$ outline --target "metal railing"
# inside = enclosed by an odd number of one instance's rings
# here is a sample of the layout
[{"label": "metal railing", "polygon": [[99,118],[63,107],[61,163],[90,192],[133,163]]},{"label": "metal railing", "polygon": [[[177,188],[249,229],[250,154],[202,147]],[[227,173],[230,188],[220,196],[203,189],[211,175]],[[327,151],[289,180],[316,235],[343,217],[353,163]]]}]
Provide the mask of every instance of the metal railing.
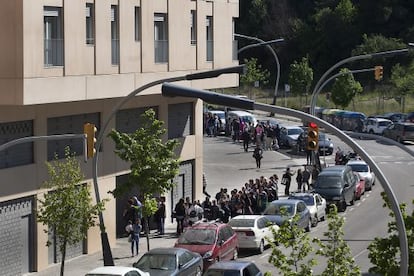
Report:
[{"label": "metal railing", "polygon": [[63,66],[64,62],[63,39],[44,39],[44,64],[46,67],[59,66]]},{"label": "metal railing", "polygon": [[155,63],[167,63],[168,61],[168,40],[155,40],[154,43],[154,47]]}]

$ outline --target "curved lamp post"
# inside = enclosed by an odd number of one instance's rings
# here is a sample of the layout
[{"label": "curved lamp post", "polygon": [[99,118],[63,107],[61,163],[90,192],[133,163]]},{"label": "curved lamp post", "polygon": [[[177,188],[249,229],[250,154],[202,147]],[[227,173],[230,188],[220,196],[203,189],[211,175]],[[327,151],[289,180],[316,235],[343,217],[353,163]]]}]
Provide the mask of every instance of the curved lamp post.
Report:
[{"label": "curved lamp post", "polygon": [[[264,45],[270,50],[276,62],[277,67],[276,80],[274,91],[274,95],[272,103],[272,105],[275,105],[277,96],[279,82],[280,76],[280,65],[278,57],[274,49],[270,46],[268,42],[266,42],[263,40],[258,38],[240,34],[234,34],[235,37],[238,37],[246,39],[254,40],[259,42],[259,44]],[[239,50],[238,53],[239,53],[247,47],[252,45],[247,45]],[[259,46],[261,45],[253,44],[257,46],[251,46],[254,47]],[[280,41],[284,40],[285,39],[281,38]]]},{"label": "curved lamp post", "polygon": [[315,86],[312,94],[310,106],[310,114],[315,116],[316,95],[319,88],[319,87],[325,79],[333,70],[346,63],[357,60],[368,59],[376,57],[383,57],[394,56],[399,54],[403,54],[407,53],[410,49],[402,49],[398,50],[393,50],[387,51],[368,54],[360,55],[347,58],[340,61],[327,70],[322,76],[319,80],[317,84]]},{"label": "curved lamp post", "polygon": [[312,121],[323,127],[341,139],[365,160],[376,174],[390,202],[391,208],[396,218],[397,228],[399,232],[399,238],[401,255],[400,270],[400,276],[408,276],[408,245],[406,229],[401,211],[399,207],[398,202],[390,184],[380,169],[364,149],[360,146],[349,136],[345,133],[329,123],[319,118],[304,112],[278,106],[256,103],[251,100],[216,93],[208,91],[189,88],[172,84],[165,83],[162,87],[162,94],[165,96],[177,96],[199,98],[207,102],[226,105],[244,109],[259,110],[276,113],[299,118],[305,121]]},{"label": "curved lamp post", "polygon": [[[151,87],[167,82],[173,82],[187,80],[193,80],[211,78],[217,77],[223,74],[233,74],[235,73],[239,74],[244,72],[245,65],[240,65],[231,67],[190,74],[182,76],[167,78],[154,81],[144,85],[136,89],[120,100],[113,109],[108,117],[103,124],[103,126],[99,133],[95,146],[96,152],[93,158],[93,166],[92,170],[93,174],[93,179],[96,201],[97,203],[101,201],[99,191],[97,175],[98,170],[97,166],[99,153],[99,148],[101,147],[106,130],[110,122],[114,117],[117,111],[127,102],[143,91]],[[100,227],[104,266],[113,266],[114,264],[107,234],[105,229],[102,211],[98,213]]]}]

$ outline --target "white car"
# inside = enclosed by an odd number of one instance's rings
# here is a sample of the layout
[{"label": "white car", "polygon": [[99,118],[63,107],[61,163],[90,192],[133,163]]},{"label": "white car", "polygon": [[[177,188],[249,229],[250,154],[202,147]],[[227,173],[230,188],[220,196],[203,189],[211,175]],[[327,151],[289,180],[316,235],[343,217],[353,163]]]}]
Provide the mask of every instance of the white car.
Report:
[{"label": "white car", "polygon": [[368,164],[364,161],[359,159],[355,160],[352,160],[348,161],[346,165],[351,166],[352,170],[359,173],[361,177],[365,178],[365,190],[371,190],[373,185],[375,184],[375,174],[371,169]]},{"label": "white car", "polygon": [[264,250],[265,246],[269,244],[269,240],[267,239],[273,240],[273,235],[271,227],[276,231],[280,228],[276,225],[273,225],[270,220],[266,217],[261,215],[240,215],[231,219],[228,223],[237,234],[239,244],[239,248],[252,248],[256,249],[261,254]]},{"label": "white car", "polygon": [[150,276],[150,274],[133,267],[115,266],[105,266],[97,268],[96,268],[86,274],[85,276]]},{"label": "white car", "polygon": [[317,193],[291,193],[288,198],[291,199],[299,199],[303,201],[304,201],[311,215],[311,226],[314,227],[318,224],[319,221],[321,221],[325,220],[326,214],[326,201],[322,196]]},{"label": "white car", "polygon": [[370,117],[366,119],[366,120],[364,123],[364,132],[371,134],[373,134],[382,135],[385,128],[386,128],[393,123],[391,120],[383,118]]}]

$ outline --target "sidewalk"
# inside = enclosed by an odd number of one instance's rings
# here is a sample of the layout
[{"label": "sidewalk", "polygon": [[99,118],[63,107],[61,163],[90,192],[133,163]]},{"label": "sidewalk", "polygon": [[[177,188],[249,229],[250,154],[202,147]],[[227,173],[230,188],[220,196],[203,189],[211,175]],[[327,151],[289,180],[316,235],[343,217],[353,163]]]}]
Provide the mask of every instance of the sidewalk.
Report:
[{"label": "sidewalk", "polygon": [[[126,238],[121,238],[116,240],[116,244],[111,244],[111,250],[114,262],[116,266],[130,266],[140,258],[147,250],[147,241],[145,236],[141,236],[139,246],[139,255],[137,256],[131,257],[131,251],[130,247],[131,245]],[[84,255],[65,261],[65,275],[74,275],[80,276],[84,275],[91,270],[97,267],[103,266],[103,256],[101,251],[96,253],[88,255]],[[175,225],[170,225],[165,230],[167,234],[160,236],[152,232],[150,234],[150,248],[165,247],[172,247],[177,239]],[[23,274],[26,276],[55,276],[60,274],[60,262],[40,272],[38,272]]]}]

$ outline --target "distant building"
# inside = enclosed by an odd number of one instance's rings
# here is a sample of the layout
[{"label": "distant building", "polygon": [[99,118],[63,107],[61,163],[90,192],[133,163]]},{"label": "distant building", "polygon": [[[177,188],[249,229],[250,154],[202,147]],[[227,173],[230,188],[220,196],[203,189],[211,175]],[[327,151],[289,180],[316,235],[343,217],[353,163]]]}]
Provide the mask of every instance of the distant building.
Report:
[{"label": "distant building", "polygon": [[[75,133],[82,133],[84,122],[94,123],[100,129],[114,107],[121,99],[137,88],[152,81],[185,74],[236,65],[233,36],[234,19],[238,17],[239,0],[39,0],[24,1],[2,1],[0,12],[0,144],[23,137]],[[86,184],[92,187],[92,162],[83,163],[83,146],[80,140],[60,140],[56,141],[41,141],[19,145],[0,152],[0,177],[1,181],[0,198],[0,275],[19,275],[29,272],[42,270],[61,260],[55,246],[45,247],[47,237],[43,231],[43,226],[37,223],[34,216],[38,198],[48,191],[39,188],[47,177],[45,162],[52,160],[55,153],[62,157],[67,144],[80,157]],[[165,98],[160,95],[160,85],[145,91],[122,107],[110,123],[108,130],[113,128],[125,132],[133,132],[138,126],[136,117],[152,106],[169,131],[165,138],[177,138],[182,142],[179,150],[181,163],[179,175],[176,180],[178,185],[166,198],[167,217],[179,198],[188,196],[193,199],[202,199],[203,150],[202,101],[188,98]],[[122,214],[126,200],[114,200],[107,192],[126,181],[130,166],[114,155],[114,143],[106,137],[100,150],[98,169],[100,198],[111,198],[104,213],[104,220],[111,244],[123,233],[124,225]],[[89,231],[87,240],[69,249],[67,258],[93,253],[101,249],[99,230],[96,226]],[[212,89],[238,86],[238,75],[232,74],[214,79],[184,82],[179,84],[197,88]]]}]

